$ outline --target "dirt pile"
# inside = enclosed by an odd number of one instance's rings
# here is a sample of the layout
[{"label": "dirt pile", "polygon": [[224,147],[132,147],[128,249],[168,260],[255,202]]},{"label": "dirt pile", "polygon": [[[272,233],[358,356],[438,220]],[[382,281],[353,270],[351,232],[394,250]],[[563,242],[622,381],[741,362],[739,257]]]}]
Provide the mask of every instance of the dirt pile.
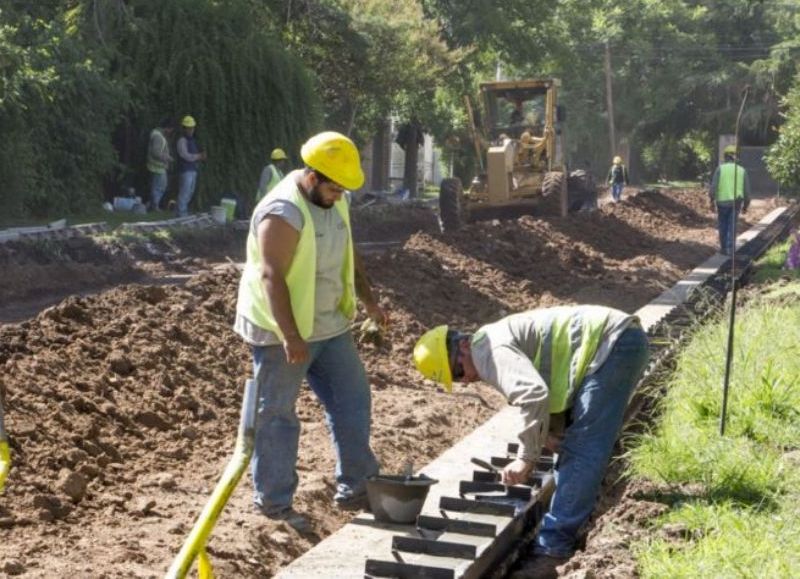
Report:
[{"label": "dirt pile", "polygon": [[[6,392],[6,420],[15,461],[6,492],[0,499],[0,571],[29,576],[163,576],[224,467],[233,446],[238,419],[242,385],[250,370],[249,352],[232,330],[238,273],[232,268],[201,274],[182,287],[123,286],[92,297],[73,297],[21,324],[0,327],[0,383]],[[670,194],[648,194],[574,218],[477,224],[453,237],[423,232],[411,236],[401,250],[366,256],[366,265],[383,304],[392,314],[392,326],[380,346],[363,340],[359,346],[373,390],[373,442],[385,472],[398,472],[407,460],[424,465],[493,414],[503,404],[498,395],[482,385],[470,390],[477,395],[447,395],[421,380],[410,365],[411,348],[421,332],[435,324],[451,322],[468,329],[522,308],[581,301],[619,305],[630,311],[642,305],[715,250],[714,222],[697,193],[676,191]],[[331,509],[333,458],[321,409],[307,388],[297,404],[303,431],[298,468],[301,482],[294,506],[314,518],[314,533],[302,537],[284,524],[267,521],[250,507],[250,481],[245,479],[234,494],[212,538],[209,550],[219,576],[268,576],[345,522],[348,516]]]}]

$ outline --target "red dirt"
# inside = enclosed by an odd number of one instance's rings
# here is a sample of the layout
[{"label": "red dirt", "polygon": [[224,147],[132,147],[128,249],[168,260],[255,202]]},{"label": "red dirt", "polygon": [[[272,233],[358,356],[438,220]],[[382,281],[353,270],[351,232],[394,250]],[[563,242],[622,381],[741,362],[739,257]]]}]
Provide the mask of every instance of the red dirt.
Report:
[{"label": "red dirt", "polygon": [[[5,390],[6,423],[15,460],[5,493],[0,498],[0,572],[25,576],[162,577],[232,453],[237,425],[242,385],[250,370],[248,351],[231,329],[238,276],[233,267],[199,275],[182,287],[122,286],[94,296],[72,297],[21,324],[0,326],[0,390]],[[458,235],[419,233],[410,237],[402,249],[364,258],[383,305],[392,313],[392,325],[383,345],[359,345],[374,391],[373,444],[385,472],[399,472],[407,459],[421,467],[491,416],[505,402],[484,385],[474,389],[480,396],[446,395],[419,378],[409,362],[413,342],[424,329],[447,321],[469,329],[519,309],[570,302],[595,302],[635,310],[715,251],[714,221],[698,191],[641,194],[593,213],[543,220],[527,217],[517,221],[476,224]],[[333,457],[319,404],[306,388],[297,406],[303,427],[299,463],[300,484],[295,506],[313,518],[314,535],[301,536],[284,524],[267,521],[250,507],[250,481],[245,478],[234,494],[211,539],[209,552],[219,576],[268,576],[345,523],[349,516],[331,509]],[[763,205],[747,216],[750,223],[767,210]]]}]

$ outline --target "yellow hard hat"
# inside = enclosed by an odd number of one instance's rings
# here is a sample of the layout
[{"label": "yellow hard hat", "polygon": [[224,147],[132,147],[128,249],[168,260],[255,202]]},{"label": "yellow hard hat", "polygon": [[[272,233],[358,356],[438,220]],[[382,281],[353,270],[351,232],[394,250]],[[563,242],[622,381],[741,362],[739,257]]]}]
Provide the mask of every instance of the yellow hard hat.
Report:
[{"label": "yellow hard hat", "polygon": [[622,158],[619,156],[615,156],[613,159],[613,163],[616,164],[621,164],[622,162]]},{"label": "yellow hard hat", "polygon": [[301,147],[301,158],[307,166],[321,173],[341,186],[349,190],[357,190],[363,185],[365,178],[361,167],[359,154],[354,142],[340,132],[326,131],[312,137]]},{"label": "yellow hard hat", "polygon": [[191,116],[188,115],[183,118],[181,123],[183,127],[191,128],[196,127],[196,123],[195,119]]},{"label": "yellow hard hat", "polygon": [[414,348],[413,357],[415,365],[419,372],[427,378],[443,384],[448,393],[452,391],[452,376],[447,347],[447,341],[448,325],[440,325],[426,332],[417,342]]},{"label": "yellow hard hat", "polygon": [[724,155],[725,154],[732,155],[736,155],[737,150],[735,145],[731,144],[732,145],[727,145],[723,150]]},{"label": "yellow hard hat", "polygon": [[284,150],[280,148],[275,148],[271,153],[271,160],[286,160],[287,156]]}]

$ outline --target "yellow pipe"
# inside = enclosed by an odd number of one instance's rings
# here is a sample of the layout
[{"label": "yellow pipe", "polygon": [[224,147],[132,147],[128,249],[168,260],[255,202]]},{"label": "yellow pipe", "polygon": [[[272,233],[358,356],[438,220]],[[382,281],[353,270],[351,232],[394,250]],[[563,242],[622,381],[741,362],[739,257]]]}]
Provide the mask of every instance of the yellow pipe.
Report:
[{"label": "yellow pipe", "polygon": [[0,493],[3,489],[10,469],[11,462],[11,458],[9,445],[5,431],[4,424],[4,412],[1,399],[0,402]]},{"label": "yellow pipe", "polygon": [[256,406],[258,395],[256,384],[253,380],[248,380],[245,387],[242,405],[242,414],[234,453],[220,479],[177,556],[166,575],[166,579],[182,579],[188,574],[195,559],[198,558],[198,573],[201,579],[214,579],[211,564],[205,551],[205,546],[218,518],[250,462],[254,443]]}]

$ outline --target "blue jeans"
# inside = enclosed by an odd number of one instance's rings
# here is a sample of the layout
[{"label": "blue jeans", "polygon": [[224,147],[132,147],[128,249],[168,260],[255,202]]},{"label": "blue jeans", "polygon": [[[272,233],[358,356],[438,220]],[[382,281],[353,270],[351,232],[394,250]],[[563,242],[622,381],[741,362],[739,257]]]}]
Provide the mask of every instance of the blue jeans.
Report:
[{"label": "blue jeans", "polygon": [[571,411],[572,424],[566,429],[556,464],[556,487],[549,510],[545,515],[534,548],[534,553],[569,558],[574,552],[577,532],[593,511],[600,486],[624,417],[624,413],[632,393],[642,374],[648,358],[647,337],[643,330],[637,327],[629,327],[618,339],[605,363],[594,373],[586,377],[577,392]]},{"label": "blue jeans", "polygon": [[166,173],[151,173],[151,204],[153,210],[158,210],[161,201],[167,189],[168,178]]},{"label": "blue jeans", "polygon": [[721,253],[728,255],[732,254],[735,242],[734,229],[736,220],[738,217],[741,207],[741,202],[734,203],[730,202],[722,203],[717,203],[718,223],[718,229]]},{"label": "blue jeans", "polygon": [[337,498],[362,494],[365,490],[365,478],[377,474],[379,465],[369,446],[371,399],[369,384],[350,331],[336,337],[308,344],[310,352],[309,360],[303,364],[287,364],[283,346],[253,347],[254,375],[260,389],[254,453],[251,467],[254,484],[254,502],[267,515],[275,514],[291,505],[298,482],[296,467],[300,426],[295,407],[302,379],[306,378],[312,390],[323,404],[336,455]]},{"label": "blue jeans", "polygon": [[179,174],[179,188],[177,200],[177,210],[178,216],[184,216],[188,215],[188,206],[193,196],[196,185],[197,177],[197,171],[187,171]]},{"label": "blue jeans", "polygon": [[624,188],[624,183],[613,183],[611,187],[612,197],[615,202],[620,201],[622,192]]}]

